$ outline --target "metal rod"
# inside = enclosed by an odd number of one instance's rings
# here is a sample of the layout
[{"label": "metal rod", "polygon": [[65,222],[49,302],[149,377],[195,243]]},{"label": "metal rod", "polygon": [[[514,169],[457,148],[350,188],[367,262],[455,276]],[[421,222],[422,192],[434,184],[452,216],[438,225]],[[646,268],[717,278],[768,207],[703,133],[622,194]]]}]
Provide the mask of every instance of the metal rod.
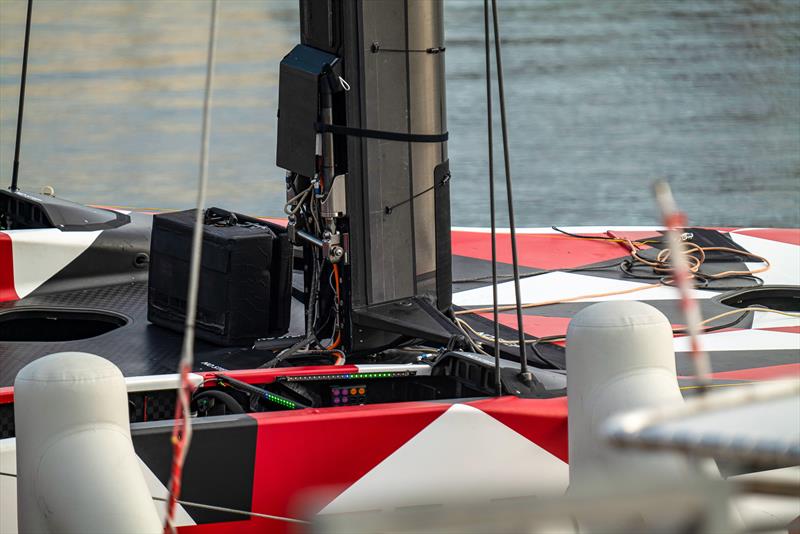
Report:
[{"label": "metal rod", "polygon": [[12,178],[10,190],[15,192],[18,188],[19,160],[20,153],[22,126],[23,120],[24,102],[26,87],[28,57],[30,33],[32,14],[32,4],[33,0],[28,0],[27,6],[26,25],[25,33],[19,96],[14,159],[13,164]]},{"label": "metal rod", "polygon": [[488,0],[484,0],[485,61],[486,79],[487,119],[488,160],[489,180],[489,193],[491,228],[491,255],[493,312],[495,375],[495,386],[498,397],[502,394],[500,355],[498,296],[497,279],[496,228],[495,190],[494,177],[493,136],[493,119],[491,85],[491,64],[489,28],[489,9]]},{"label": "metal rod", "polygon": [[492,8],[496,67],[501,117],[501,124],[508,210],[514,281],[520,357],[520,379],[526,383],[530,383],[533,377],[528,370],[527,361],[527,354],[522,314],[522,307],[516,233],[513,200],[512,179],[511,175],[504,91],[504,83],[497,5],[497,0],[492,0]]},{"label": "metal rod", "polygon": [[311,244],[318,247],[324,247],[324,242],[320,239],[312,235],[300,230],[296,230],[296,235]]}]

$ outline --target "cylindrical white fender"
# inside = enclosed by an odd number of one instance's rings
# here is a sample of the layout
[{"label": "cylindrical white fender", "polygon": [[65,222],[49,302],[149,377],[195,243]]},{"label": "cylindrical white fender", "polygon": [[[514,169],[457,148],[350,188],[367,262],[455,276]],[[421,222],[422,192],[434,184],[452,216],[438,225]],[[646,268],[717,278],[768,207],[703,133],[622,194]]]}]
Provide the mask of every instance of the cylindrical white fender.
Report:
[{"label": "cylindrical white fender", "polygon": [[568,329],[566,355],[569,411],[568,424],[570,487],[572,491],[584,481],[604,476],[641,470],[649,476],[655,477],[687,474],[688,462],[678,455],[646,452],[620,451],[613,448],[599,435],[600,427],[609,417],[626,411],[660,405],[683,402],[677,381],[672,329],[668,319],[652,306],[637,301],[610,301],[589,306],[575,315]]},{"label": "cylindrical white fender", "polygon": [[59,532],[102,533],[161,532],[162,527],[131,442],[126,387],[121,371],[107,360],[87,353],[65,352],[43,357],[25,366],[16,377],[14,411],[16,431],[18,488],[18,521],[20,532],[54,533]]}]

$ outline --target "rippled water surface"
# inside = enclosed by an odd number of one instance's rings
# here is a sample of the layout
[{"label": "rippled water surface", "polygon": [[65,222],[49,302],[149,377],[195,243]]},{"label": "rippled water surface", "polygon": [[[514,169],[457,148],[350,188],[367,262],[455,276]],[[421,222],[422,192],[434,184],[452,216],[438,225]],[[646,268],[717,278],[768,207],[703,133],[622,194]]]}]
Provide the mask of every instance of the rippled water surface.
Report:
[{"label": "rippled water surface", "polygon": [[[795,0],[607,0],[505,0],[500,2],[514,183],[519,224],[534,226],[556,224],[657,224],[649,186],[655,177],[669,177],[679,201],[693,222],[706,225],[800,226],[800,3]],[[194,202],[209,4],[199,1],[35,0],[20,184],[34,190],[53,184],[58,195],[86,202],[149,207],[187,207]],[[278,62],[299,39],[297,0],[225,0],[222,4],[212,138],[210,203],[259,215],[279,214],[283,199],[283,173],[274,166]],[[453,221],[458,225],[488,224],[482,0],[446,0],[449,149],[453,174]],[[0,0],[0,175],[4,184],[10,180],[25,7],[24,0]]]}]

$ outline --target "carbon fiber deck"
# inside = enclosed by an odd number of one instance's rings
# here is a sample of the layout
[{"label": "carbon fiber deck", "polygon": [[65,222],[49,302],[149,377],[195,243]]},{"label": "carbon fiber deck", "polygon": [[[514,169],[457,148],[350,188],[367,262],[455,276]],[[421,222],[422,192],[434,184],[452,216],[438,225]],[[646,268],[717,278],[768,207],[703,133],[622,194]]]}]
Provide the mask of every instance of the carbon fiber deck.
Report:
[{"label": "carbon fiber deck", "polygon": [[[18,301],[0,303],[0,313],[13,309],[32,309],[36,308],[109,311],[124,315],[129,320],[126,325],[96,337],[72,341],[46,342],[0,342],[0,387],[12,385],[17,372],[28,363],[40,357],[57,352],[72,351],[88,352],[99,355],[111,361],[120,368],[125,376],[136,376],[171,373],[176,372],[182,340],[182,335],[147,323],[147,283],[135,283],[27,297]],[[210,370],[202,362],[209,362],[227,369],[251,368],[267,360],[267,353],[245,347],[219,347],[198,340],[196,346],[196,370]],[[298,312],[302,315],[302,304],[293,300],[293,316]],[[301,320],[293,324],[302,324]]]}]

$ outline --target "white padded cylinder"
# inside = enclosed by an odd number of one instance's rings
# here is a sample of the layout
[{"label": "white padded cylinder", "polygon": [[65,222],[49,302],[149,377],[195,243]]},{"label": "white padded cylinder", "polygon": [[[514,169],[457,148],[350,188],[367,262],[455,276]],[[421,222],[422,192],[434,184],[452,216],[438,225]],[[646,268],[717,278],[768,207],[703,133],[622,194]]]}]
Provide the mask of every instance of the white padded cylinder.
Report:
[{"label": "white padded cylinder", "polygon": [[18,511],[19,531],[47,533],[64,532],[100,533],[161,532],[162,527],[131,442],[128,414],[128,401],[124,379],[119,369],[107,360],[87,353],[65,352],[43,357],[25,366],[16,377],[14,411],[17,443]]},{"label": "white padded cylinder", "polygon": [[672,330],[668,319],[652,306],[637,301],[610,301],[596,304],[582,310],[573,318],[568,329],[566,354],[569,415],[568,419],[570,486],[572,492],[583,481],[640,469],[652,476],[685,474],[689,466],[684,459],[672,454],[640,453],[613,449],[598,434],[601,425],[612,415],[650,406],[684,402],[677,382]]}]

